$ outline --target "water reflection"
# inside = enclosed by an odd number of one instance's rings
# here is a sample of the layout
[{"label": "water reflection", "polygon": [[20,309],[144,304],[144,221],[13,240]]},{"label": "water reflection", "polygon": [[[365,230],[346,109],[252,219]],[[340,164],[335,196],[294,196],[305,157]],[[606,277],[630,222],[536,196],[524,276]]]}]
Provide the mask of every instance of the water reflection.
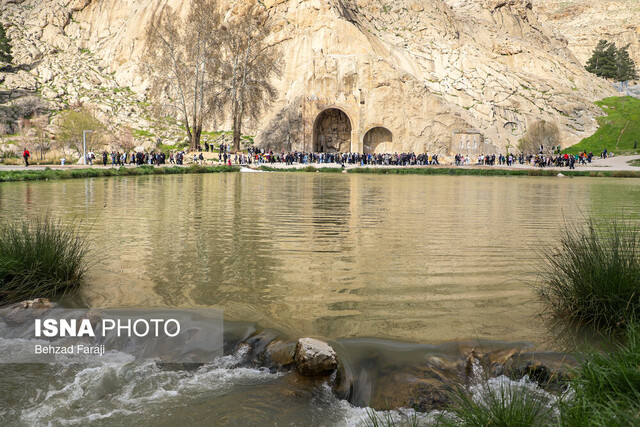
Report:
[{"label": "water reflection", "polygon": [[580,220],[591,211],[603,218],[624,211],[636,211],[640,202],[640,185],[636,180],[479,177],[448,177],[265,173],[173,176],[151,176],[26,183],[7,183],[0,185],[0,215],[5,218],[32,215],[48,209],[68,221],[79,220],[92,237],[97,261],[80,296],[88,304],[101,307],[212,306],[224,309],[227,319],[250,321],[298,335],[321,335],[331,337],[380,337],[430,343],[478,338],[535,342],[544,347],[549,338],[530,288],[536,246],[554,241],[556,231],[563,219]]}]

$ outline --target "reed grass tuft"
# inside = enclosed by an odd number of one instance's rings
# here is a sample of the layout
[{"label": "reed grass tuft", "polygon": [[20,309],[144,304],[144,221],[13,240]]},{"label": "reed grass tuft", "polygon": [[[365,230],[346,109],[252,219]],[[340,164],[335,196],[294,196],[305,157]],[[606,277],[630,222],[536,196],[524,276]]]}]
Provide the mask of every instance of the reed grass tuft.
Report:
[{"label": "reed grass tuft", "polygon": [[599,226],[589,219],[585,224],[567,224],[559,236],[559,247],[543,250],[540,274],[541,282],[536,291],[553,315],[599,328],[605,331],[622,331],[627,324],[640,321],[640,234],[637,226],[629,222],[621,221],[614,221],[607,225]]},{"label": "reed grass tuft", "polygon": [[4,221],[0,226],[0,304],[7,304],[35,297],[57,298],[74,292],[80,284],[88,268],[87,261],[88,243],[73,225],[67,225],[48,216],[44,216],[29,220]]}]

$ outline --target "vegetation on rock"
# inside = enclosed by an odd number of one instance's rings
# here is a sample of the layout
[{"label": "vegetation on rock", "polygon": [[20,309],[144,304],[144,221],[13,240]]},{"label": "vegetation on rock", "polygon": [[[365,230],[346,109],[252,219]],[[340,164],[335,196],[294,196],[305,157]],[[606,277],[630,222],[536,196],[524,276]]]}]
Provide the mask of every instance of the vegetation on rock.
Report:
[{"label": "vegetation on rock", "polygon": [[597,76],[615,80],[621,82],[637,79],[638,77],[634,61],[631,58],[628,51],[629,45],[617,49],[616,44],[605,40],[600,40],[587,64],[586,69]]},{"label": "vegetation on rock", "polygon": [[11,63],[13,60],[11,42],[11,40],[6,33],[6,31],[3,24],[0,23],[0,61],[2,62]]}]

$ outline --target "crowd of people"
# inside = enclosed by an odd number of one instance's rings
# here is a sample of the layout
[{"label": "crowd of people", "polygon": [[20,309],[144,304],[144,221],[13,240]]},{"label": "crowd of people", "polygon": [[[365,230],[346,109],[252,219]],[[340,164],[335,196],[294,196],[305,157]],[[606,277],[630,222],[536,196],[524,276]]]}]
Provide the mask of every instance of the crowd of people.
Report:
[{"label": "crowd of people", "polygon": [[259,164],[283,164],[287,165],[300,164],[330,164],[353,165],[382,165],[405,166],[428,165],[439,165],[438,154],[393,153],[381,154],[343,153],[316,153],[299,151],[289,152],[275,152],[271,150],[258,149],[252,146],[248,150],[247,155],[235,156],[234,161],[239,164],[245,163],[250,164],[254,163]]},{"label": "crowd of people", "polygon": [[[288,152],[284,151],[278,152],[258,148],[253,146],[242,152],[233,152],[228,144],[219,144],[218,149],[218,164],[233,165],[276,165],[295,165],[321,164],[391,166],[417,166],[440,165],[439,154],[391,153],[378,154],[348,153],[318,153],[299,151]],[[591,163],[594,156],[591,152],[582,152],[578,155],[560,154],[549,155],[541,153],[533,155],[495,154],[487,155],[481,154],[474,158],[468,155],[454,155],[454,164],[458,166],[475,165],[492,166],[496,165],[509,166],[516,164],[543,167],[564,167],[575,168],[575,163],[586,164]],[[185,150],[164,153],[159,151],[124,153],[114,151],[102,153],[102,164],[115,166],[134,165],[162,165],[167,164],[184,165],[187,158]],[[205,164],[206,160],[202,152],[193,154],[193,164]],[[92,165],[96,158],[94,152],[88,152],[87,163]],[[600,154],[600,158],[607,158],[613,154],[605,150]],[[213,145],[207,144],[206,149],[212,150]]]}]

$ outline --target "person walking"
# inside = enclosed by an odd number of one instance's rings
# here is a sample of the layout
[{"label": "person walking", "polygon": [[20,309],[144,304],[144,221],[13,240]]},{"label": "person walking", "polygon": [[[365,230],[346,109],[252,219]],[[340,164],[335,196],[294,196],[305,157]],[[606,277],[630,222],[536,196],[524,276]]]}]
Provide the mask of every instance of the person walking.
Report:
[{"label": "person walking", "polygon": [[28,160],[30,156],[31,158],[30,152],[26,149],[28,148],[24,148],[23,155],[23,156],[25,163],[25,167],[28,167],[29,165]]}]

